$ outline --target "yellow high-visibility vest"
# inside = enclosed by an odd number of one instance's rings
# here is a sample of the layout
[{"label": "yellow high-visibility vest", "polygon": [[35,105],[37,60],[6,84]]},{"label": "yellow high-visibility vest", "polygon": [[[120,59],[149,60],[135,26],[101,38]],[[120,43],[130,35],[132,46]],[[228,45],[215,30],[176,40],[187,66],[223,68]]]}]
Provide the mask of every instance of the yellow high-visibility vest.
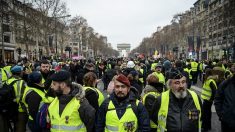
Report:
[{"label": "yellow high-visibility vest", "polygon": [[216,87],[217,90],[217,87],[216,82],[212,79],[208,79],[204,82],[201,94],[201,98],[205,100],[210,100],[211,99],[212,91],[210,87],[210,83],[212,82]]},{"label": "yellow high-visibility vest", "polygon": [[19,80],[18,79],[14,78],[11,78],[6,81],[7,84],[11,84],[11,82],[15,81],[13,80],[18,80],[13,85],[16,98],[16,100],[15,100],[18,105],[19,103],[18,111],[21,112],[25,112],[22,108],[21,103],[21,99],[20,101],[21,97],[22,96],[24,96],[21,94],[25,92],[21,90],[24,90],[22,88],[24,83],[24,87],[26,87],[26,85],[25,85],[23,80]]},{"label": "yellow high-visibility vest", "polygon": [[[135,132],[137,130],[138,124],[138,120],[133,110],[132,109],[131,104],[128,105],[124,114],[121,118],[121,119],[118,118],[115,107],[112,101],[110,101],[108,105],[108,110],[106,114],[105,132],[131,132],[131,131]],[[129,125],[127,124],[132,124],[131,130],[127,130],[125,126]],[[136,102],[137,107],[139,102],[137,99]]]},{"label": "yellow high-visibility vest", "polygon": [[[169,98],[170,90],[166,90],[168,91],[162,93],[161,100],[161,104],[158,114],[158,127],[157,132],[163,132],[167,131],[166,127],[167,119],[168,112],[169,102]],[[191,95],[192,97],[197,110],[200,112],[199,114],[198,125],[199,130],[201,129],[201,106],[200,108],[199,100],[197,94],[193,91],[187,89]]]},{"label": "yellow high-visibility vest", "polygon": [[103,103],[104,99],[104,97],[100,90],[96,88],[86,87],[87,86],[83,87],[84,89],[84,91],[88,89],[91,90],[96,91],[94,92],[98,93],[98,102],[99,106]]},{"label": "yellow high-visibility vest", "polygon": [[80,117],[78,110],[80,106],[80,101],[75,98],[77,97],[73,97],[73,98],[65,107],[61,115],[59,115],[59,101],[57,97],[53,100],[53,102],[49,105],[48,110],[51,124],[51,128],[50,131],[53,132],[86,132],[86,128]]},{"label": "yellow high-visibility vest", "polygon": [[[145,94],[142,99],[144,106],[145,104],[145,100],[147,96],[151,95],[155,97],[155,99],[161,95],[160,93],[154,92],[149,92]],[[157,128],[157,126],[151,119],[150,121],[150,127],[153,128]]]},{"label": "yellow high-visibility vest", "polygon": [[158,79],[159,77],[159,82],[165,85],[165,78],[163,74],[161,73],[153,72],[153,75],[157,77]]},{"label": "yellow high-visibility vest", "polygon": [[[33,119],[31,115],[29,113],[28,104],[26,102],[26,98],[29,93],[33,91],[34,91],[42,98],[41,103],[43,100],[44,97],[45,99],[45,93],[42,91],[38,89],[31,87],[27,86],[24,92],[22,99],[23,104],[25,105],[29,118],[29,120],[31,120],[32,122]],[[40,109],[40,104],[39,107],[38,109]]]}]

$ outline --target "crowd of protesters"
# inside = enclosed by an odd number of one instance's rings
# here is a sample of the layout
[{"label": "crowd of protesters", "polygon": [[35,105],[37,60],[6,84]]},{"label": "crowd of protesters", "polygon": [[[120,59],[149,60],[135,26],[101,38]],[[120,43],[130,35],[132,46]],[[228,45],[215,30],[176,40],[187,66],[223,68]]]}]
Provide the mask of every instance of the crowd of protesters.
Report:
[{"label": "crowd of protesters", "polygon": [[[51,131],[88,131],[92,132],[115,131],[130,131],[175,132],[195,132],[202,131],[206,132],[211,130],[211,109],[213,102],[222,125],[222,132],[232,131],[231,130],[235,131],[235,101],[234,80],[235,64],[224,60],[210,60],[198,61],[193,59],[181,60],[170,60],[161,58],[155,59],[151,57],[141,58],[114,58],[102,59],[102,58],[74,60],[53,60],[45,59],[38,61],[27,60],[27,58],[22,59],[17,62],[7,63],[1,63],[0,70],[1,79],[0,88],[4,89],[12,84],[15,98],[13,102],[15,103],[13,112],[7,109],[4,105],[0,106],[0,130],[7,131],[25,132],[27,128],[32,132]],[[203,84],[200,96],[196,94],[191,87],[198,85],[199,80]],[[4,96],[3,89],[0,92],[0,102]],[[101,88],[99,84],[103,84]],[[6,115],[11,114],[11,116]]]}]

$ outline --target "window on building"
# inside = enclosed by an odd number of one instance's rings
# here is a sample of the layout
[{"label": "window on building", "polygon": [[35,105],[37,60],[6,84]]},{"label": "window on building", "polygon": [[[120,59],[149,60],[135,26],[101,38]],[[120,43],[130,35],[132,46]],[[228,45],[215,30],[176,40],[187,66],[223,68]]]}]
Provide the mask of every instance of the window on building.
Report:
[{"label": "window on building", "polygon": [[10,43],[10,36],[4,36],[4,42],[9,43]]}]

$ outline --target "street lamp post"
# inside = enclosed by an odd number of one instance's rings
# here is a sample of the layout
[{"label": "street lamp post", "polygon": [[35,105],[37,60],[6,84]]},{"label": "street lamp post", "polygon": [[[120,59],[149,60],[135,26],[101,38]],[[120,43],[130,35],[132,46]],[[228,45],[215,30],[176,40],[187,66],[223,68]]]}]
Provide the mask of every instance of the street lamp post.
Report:
[{"label": "street lamp post", "polygon": [[2,46],[2,58],[3,62],[5,62],[5,58],[4,45],[4,36],[3,23],[4,16],[3,13],[4,15],[3,10],[3,0],[1,0],[0,4],[1,2],[1,32]]},{"label": "street lamp post", "polygon": [[56,60],[57,58],[57,52],[58,54],[57,49],[57,27],[56,26],[57,26],[56,22],[57,24],[57,19],[60,18],[70,17],[72,15],[68,15],[64,16],[54,17],[55,18],[55,42],[56,50],[55,48],[56,56]]}]

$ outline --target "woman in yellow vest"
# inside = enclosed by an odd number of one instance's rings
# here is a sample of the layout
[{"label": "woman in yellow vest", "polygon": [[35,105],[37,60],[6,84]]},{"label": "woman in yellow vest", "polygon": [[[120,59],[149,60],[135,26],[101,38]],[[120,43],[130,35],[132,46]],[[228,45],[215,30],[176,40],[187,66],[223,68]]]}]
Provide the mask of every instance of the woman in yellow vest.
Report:
[{"label": "woman in yellow vest", "polygon": [[214,99],[216,92],[217,87],[216,82],[218,76],[213,76],[213,72],[215,71],[211,69],[207,69],[205,73],[205,78],[206,80],[204,82],[201,94],[201,98],[203,99],[202,112],[202,127],[205,132],[211,130],[211,120],[212,114],[211,109]]},{"label": "woman in yellow vest", "polygon": [[[151,116],[153,105],[157,98],[163,91],[163,84],[161,83],[159,83],[159,79],[155,76],[152,74],[151,74],[147,77],[146,82],[147,80],[147,84],[143,90],[142,102],[146,108],[149,114],[149,116]],[[150,122],[151,131],[155,131],[156,132],[157,128],[157,126],[151,119]]]},{"label": "woman in yellow vest", "polygon": [[97,77],[94,72],[89,72],[85,74],[83,78],[83,82],[84,86],[83,87],[85,92],[85,96],[88,101],[89,102],[91,106],[97,110],[104,100],[104,96],[103,95],[98,88],[95,88],[97,81]]},{"label": "woman in yellow vest", "polygon": [[51,77],[52,81],[51,88],[56,96],[55,98],[49,106],[48,109],[51,127],[50,130],[52,132],[84,132],[89,131],[87,132],[93,131],[94,126],[95,110],[88,102],[84,96],[84,92],[82,87],[78,87],[77,85],[72,84],[71,79],[71,75],[69,72],[61,70],[60,72],[54,73]]}]

